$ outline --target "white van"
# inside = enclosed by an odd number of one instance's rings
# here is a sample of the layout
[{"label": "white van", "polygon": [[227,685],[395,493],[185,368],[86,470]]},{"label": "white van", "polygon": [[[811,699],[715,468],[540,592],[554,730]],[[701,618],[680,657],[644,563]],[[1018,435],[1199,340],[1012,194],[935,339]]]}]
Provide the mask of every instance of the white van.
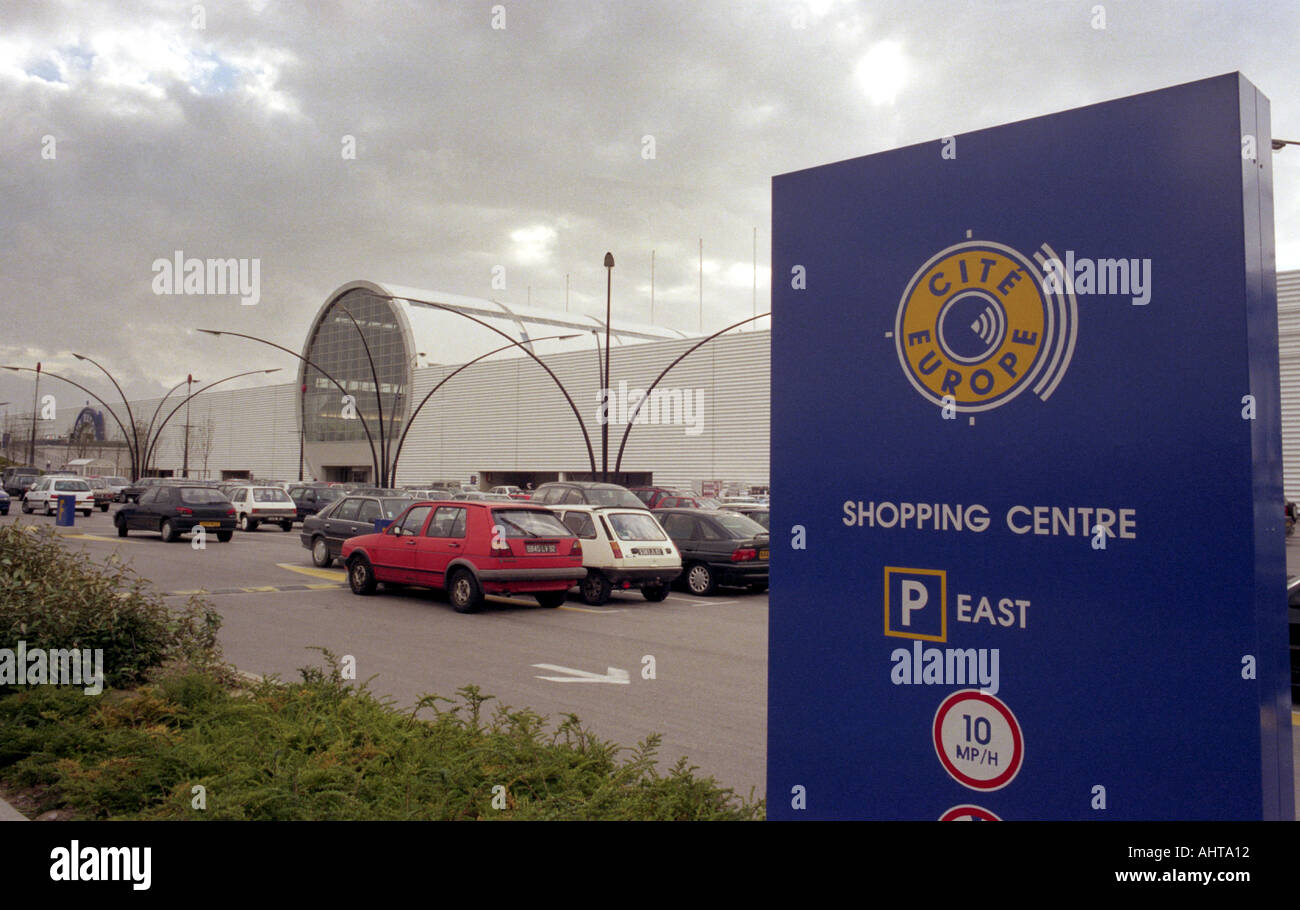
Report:
[{"label": "white van", "polygon": [[659,603],[668,596],[670,583],[680,575],[682,568],[680,553],[654,516],[644,509],[579,505],[551,506],[551,509],[581,541],[587,577],[579,584],[580,596],[588,605],[606,604],[614,589],[640,588],[646,600]]}]

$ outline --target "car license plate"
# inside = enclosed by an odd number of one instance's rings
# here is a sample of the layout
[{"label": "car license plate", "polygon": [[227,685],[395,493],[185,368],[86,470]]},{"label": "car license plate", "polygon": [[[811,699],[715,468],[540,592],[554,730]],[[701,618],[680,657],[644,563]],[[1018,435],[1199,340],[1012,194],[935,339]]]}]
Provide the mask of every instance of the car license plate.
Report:
[{"label": "car license plate", "polygon": [[200,524],[203,527],[207,528],[216,527],[220,527],[220,521],[201,521]]},{"label": "car license plate", "polygon": [[761,549],[759,551],[758,558],[761,560],[769,560],[769,549]]},{"label": "car license plate", "polygon": [[547,543],[526,543],[526,553],[557,553],[557,546],[555,542]]}]

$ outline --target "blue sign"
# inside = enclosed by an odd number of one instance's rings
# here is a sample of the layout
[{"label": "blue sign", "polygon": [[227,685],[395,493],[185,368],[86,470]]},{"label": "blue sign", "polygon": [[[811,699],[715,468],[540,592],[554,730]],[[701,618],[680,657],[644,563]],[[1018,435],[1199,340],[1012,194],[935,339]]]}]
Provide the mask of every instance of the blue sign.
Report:
[{"label": "blue sign", "polygon": [[775,487],[769,666],[768,811],[772,819],[1279,819],[1293,816],[1277,333],[1268,101],[1243,76],[1228,75],[773,178],[772,463]]}]

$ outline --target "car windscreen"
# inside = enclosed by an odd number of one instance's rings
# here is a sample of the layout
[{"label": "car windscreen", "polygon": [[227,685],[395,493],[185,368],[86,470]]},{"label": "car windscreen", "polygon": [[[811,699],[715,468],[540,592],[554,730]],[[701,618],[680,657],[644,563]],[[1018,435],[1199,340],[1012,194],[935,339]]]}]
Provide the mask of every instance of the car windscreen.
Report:
[{"label": "car windscreen", "polygon": [[598,488],[589,488],[584,491],[585,498],[589,504],[604,506],[612,506],[628,508],[644,508],[645,504],[633,494],[624,489]]},{"label": "car windscreen", "polygon": [[514,509],[495,509],[492,513],[494,525],[499,525],[504,529],[506,538],[528,537],[573,537],[573,533],[552,513],[534,510]]},{"label": "car windscreen", "polygon": [[766,536],[769,532],[758,523],[747,517],[734,512],[719,511],[716,515],[710,516],[712,521],[719,525],[735,539],[741,539],[759,536]]},{"label": "car windscreen", "polygon": [[179,492],[181,502],[189,504],[200,505],[220,504],[228,502],[227,498],[218,490],[205,487],[180,487]]},{"label": "car windscreen", "polygon": [[292,499],[283,489],[267,487],[268,488],[253,488],[253,501],[271,503],[276,502],[292,504]]},{"label": "car windscreen", "polygon": [[627,541],[638,541],[663,540],[666,536],[657,521],[649,513],[642,512],[638,513],[613,513],[606,516],[618,538]]}]

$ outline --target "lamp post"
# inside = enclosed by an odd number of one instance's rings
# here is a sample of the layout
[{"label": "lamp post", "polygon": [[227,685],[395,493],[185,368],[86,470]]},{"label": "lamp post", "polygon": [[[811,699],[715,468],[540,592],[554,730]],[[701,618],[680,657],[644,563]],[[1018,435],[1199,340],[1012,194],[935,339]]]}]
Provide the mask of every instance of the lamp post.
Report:
[{"label": "lamp post", "polygon": [[182,406],[188,406],[191,399],[216,386],[232,380],[252,375],[263,374],[268,375],[275,372],[279,372],[281,368],[270,368],[258,370],[247,371],[231,375],[203,386],[197,391],[190,394],[181,402],[177,404],[162,422],[158,426],[151,440],[149,440],[144,455],[144,463],[147,469],[148,464],[152,457],[154,448],[161,438],[163,430],[172,417],[179,411]]},{"label": "lamp post", "polygon": [[[108,404],[84,386],[74,381],[48,371],[41,371],[39,363],[37,369],[7,365],[0,366],[0,368],[20,372],[36,372],[39,376],[42,372],[49,377],[61,380],[79,389],[89,395],[102,405],[114,419],[128,441],[128,447],[132,457],[133,469],[136,464],[136,449],[131,442],[131,438],[121,420]],[[34,450],[34,427],[33,429],[33,452]]]},{"label": "lamp post", "polygon": [[41,363],[38,362],[35,369],[36,377],[33,399],[32,416],[32,423],[27,462],[30,465],[35,466],[36,421],[37,421],[38,409],[39,384],[41,373]]},{"label": "lamp post", "polygon": [[186,411],[184,434],[182,477],[188,478],[188,444],[190,425],[190,409],[189,402],[192,395],[189,394],[193,383],[195,381],[191,374],[187,374],[186,383],[187,388]]},{"label": "lamp post", "polygon": [[[233,337],[237,337],[265,344],[290,355],[317,371],[336,387],[345,397],[349,394],[346,388],[334,377],[323,369],[315,362],[288,348],[263,338],[246,334],[220,330],[198,329],[201,333],[217,336],[227,335]],[[381,473],[379,457],[371,431],[362,410],[358,408],[356,417],[360,420],[372,454],[372,465],[375,477],[380,477]],[[382,435],[383,429],[382,423],[379,429]]]},{"label": "lamp post", "polygon": [[607,251],[604,257],[604,266],[607,271],[607,304],[605,326],[605,357],[602,398],[606,408],[603,413],[602,426],[602,480],[608,481],[609,404],[610,386],[610,326],[612,303],[612,272],[615,262],[611,252]]}]

